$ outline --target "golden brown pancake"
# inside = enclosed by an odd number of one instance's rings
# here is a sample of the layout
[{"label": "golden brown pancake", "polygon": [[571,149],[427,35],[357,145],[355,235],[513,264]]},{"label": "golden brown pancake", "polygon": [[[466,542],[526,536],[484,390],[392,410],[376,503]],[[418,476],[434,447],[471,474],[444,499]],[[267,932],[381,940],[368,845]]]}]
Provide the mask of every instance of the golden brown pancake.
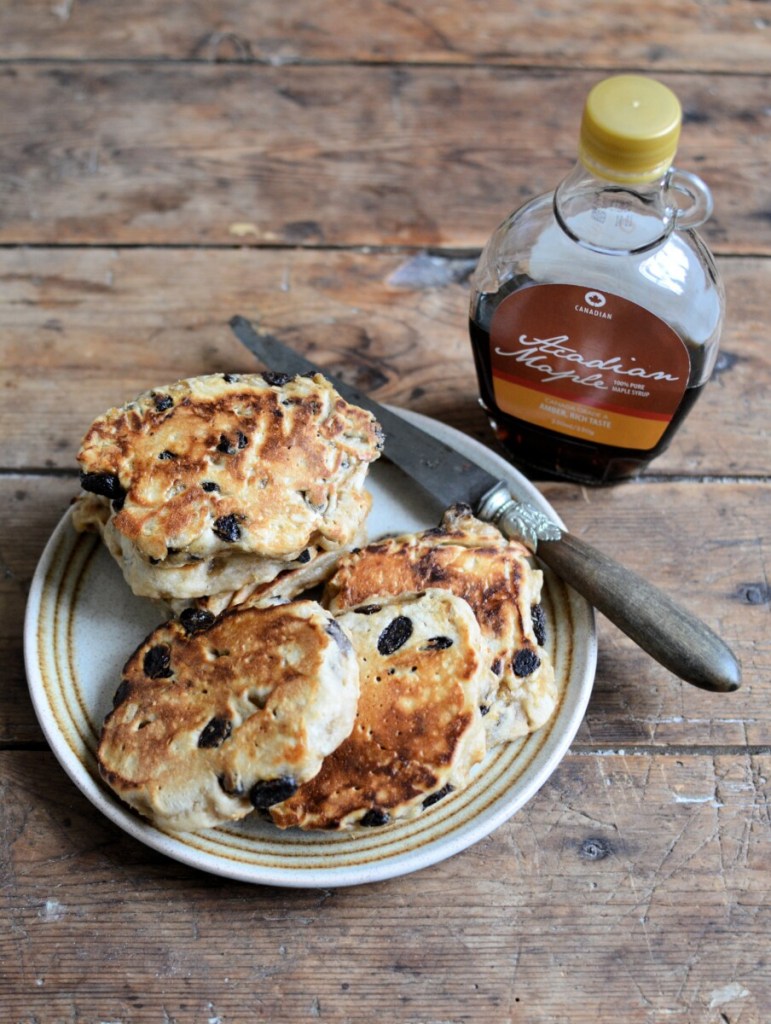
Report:
[{"label": "golden brown pancake", "polygon": [[353,643],[360,669],[360,696],[353,731],[325,760],[319,773],[286,800],[269,808],[272,820],[282,828],[335,829],[381,825],[420,813],[424,806],[452,789],[464,787],[472,768],[485,754],[484,730],[479,709],[480,687],[484,670],[479,653],[480,641],[479,628],[468,604],[446,591],[430,590],[418,595],[404,595],[339,615],[338,621]]},{"label": "golden brown pancake", "polygon": [[161,827],[174,830],[198,829],[245,817],[252,810],[283,799],[318,771],[323,759],[351,732],[358,698],[358,666],[351,644],[332,616],[313,601],[302,601],[260,609],[237,609],[218,618],[194,608],[155,630],[128,660],[112,710],[105,720],[98,750],[99,771],[118,796]]},{"label": "golden brown pancake", "polygon": [[98,529],[136,594],[165,599],[189,599],[236,590],[249,583],[270,581],[283,569],[307,563],[310,551],[340,550],[357,538],[372,501],[363,486],[367,471],[382,449],[382,432],[371,414],[345,402],[321,375],[293,377],[268,373],[195,377],[149,391],[121,408],[112,409],[95,420],[84,439],[78,456],[85,495],[74,511],[75,527]]},{"label": "golden brown pancake", "polygon": [[324,603],[336,613],[377,600],[379,596],[416,591],[430,587],[447,589],[469,603],[479,623],[488,671],[487,684],[482,698],[488,746],[509,741],[539,728],[552,715],[558,699],[554,673],[545,645],[544,623],[540,600],[543,577],[541,571],[533,566],[530,552],[518,542],[506,540],[496,528],[475,518],[466,506],[456,506],[446,512],[438,528],[378,541],[341,558],[337,571],[327,586]]}]

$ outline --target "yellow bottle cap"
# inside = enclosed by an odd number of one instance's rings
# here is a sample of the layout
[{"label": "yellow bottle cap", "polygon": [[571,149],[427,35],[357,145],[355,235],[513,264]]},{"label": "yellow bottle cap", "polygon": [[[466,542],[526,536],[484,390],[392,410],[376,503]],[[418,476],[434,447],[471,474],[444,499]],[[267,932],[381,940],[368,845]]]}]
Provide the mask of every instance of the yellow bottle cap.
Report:
[{"label": "yellow bottle cap", "polygon": [[673,163],[680,131],[682,113],[679,101],[671,90],[656,80],[638,75],[619,75],[601,81],[590,91],[585,104],[580,132],[579,159],[593,174],[611,180],[627,182],[641,182],[652,181],[664,175]]}]

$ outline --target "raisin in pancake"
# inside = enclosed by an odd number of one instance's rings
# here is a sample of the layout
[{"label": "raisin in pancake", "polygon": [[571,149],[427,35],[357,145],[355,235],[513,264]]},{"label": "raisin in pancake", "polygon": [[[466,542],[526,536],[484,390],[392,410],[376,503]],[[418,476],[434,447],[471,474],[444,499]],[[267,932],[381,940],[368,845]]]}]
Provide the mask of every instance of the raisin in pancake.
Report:
[{"label": "raisin in pancake", "polygon": [[309,551],[339,550],[352,543],[367,515],[372,500],[363,487],[368,465],[380,455],[383,433],[370,413],[346,403],[321,375],[294,377],[268,373],[246,375],[218,374],[184,380],[145,393],[123,407],[110,410],[93,422],[80,447],[81,486],[87,493],[72,515],[77,528],[99,530],[135,594],[165,599],[189,599],[232,591],[250,583],[269,581],[287,567],[306,564]]},{"label": "raisin in pancake", "polygon": [[338,569],[328,585],[325,602],[335,613],[376,600],[378,596],[418,590],[428,587],[446,588],[469,603],[479,623],[486,653],[488,684],[482,698],[489,747],[530,733],[545,723],[556,707],[557,691],[553,667],[544,646],[544,623],[540,600],[543,577],[541,571],[533,567],[529,551],[518,542],[506,540],[496,528],[475,518],[466,506],[456,506],[446,512],[438,528],[384,540],[342,557]]},{"label": "raisin in pancake", "polygon": [[105,719],[98,751],[99,768],[105,780],[122,799],[163,828],[183,830],[215,826],[286,797],[318,771],[324,758],[351,732],[358,698],[358,664],[349,640],[330,614],[310,600],[259,609],[236,609],[215,620],[211,614],[192,609],[155,630],[129,659],[112,710]]},{"label": "raisin in pancake", "polygon": [[424,805],[466,784],[470,770],[485,754],[484,730],[479,709],[480,686],[484,669],[479,654],[480,636],[475,617],[465,602],[446,591],[430,590],[418,595],[407,595],[340,615],[338,621],[353,643],[360,667],[360,695],[354,727],[349,737],[325,760],[319,773],[288,799],[270,808],[271,819],[282,828],[297,826],[304,829],[342,829],[383,824],[420,813]]}]

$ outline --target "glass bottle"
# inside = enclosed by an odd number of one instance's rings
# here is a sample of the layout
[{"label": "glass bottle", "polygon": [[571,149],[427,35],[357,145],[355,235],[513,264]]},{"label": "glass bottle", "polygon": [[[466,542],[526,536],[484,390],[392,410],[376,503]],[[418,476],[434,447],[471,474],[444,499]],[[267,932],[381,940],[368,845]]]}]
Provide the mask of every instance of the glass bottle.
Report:
[{"label": "glass bottle", "polygon": [[711,193],[698,176],[673,167],[681,120],[680,103],[662,83],[642,76],[621,74],[598,83],[587,96],[582,120],[577,164],[555,191],[535,198],[510,215],[490,237],[471,280],[470,332],[482,402],[497,436],[514,462],[531,474],[601,485],[635,476],[666,448],[705,385],[715,364],[724,309],[724,293],[712,256],[694,229],[712,214]]}]

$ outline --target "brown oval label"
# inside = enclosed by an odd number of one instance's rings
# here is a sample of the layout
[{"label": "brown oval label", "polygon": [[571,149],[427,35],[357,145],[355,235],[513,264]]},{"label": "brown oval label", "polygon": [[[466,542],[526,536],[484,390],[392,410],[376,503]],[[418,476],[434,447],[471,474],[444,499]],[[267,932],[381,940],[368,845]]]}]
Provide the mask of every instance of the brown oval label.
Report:
[{"label": "brown oval label", "polygon": [[595,443],[645,450],[655,447],[680,404],[688,381],[691,360],[681,337],[668,324],[638,305],[614,294],[572,285],[531,285],[511,294],[499,304],[492,319],[490,334],[491,361],[495,399],[501,411],[535,425]]}]

